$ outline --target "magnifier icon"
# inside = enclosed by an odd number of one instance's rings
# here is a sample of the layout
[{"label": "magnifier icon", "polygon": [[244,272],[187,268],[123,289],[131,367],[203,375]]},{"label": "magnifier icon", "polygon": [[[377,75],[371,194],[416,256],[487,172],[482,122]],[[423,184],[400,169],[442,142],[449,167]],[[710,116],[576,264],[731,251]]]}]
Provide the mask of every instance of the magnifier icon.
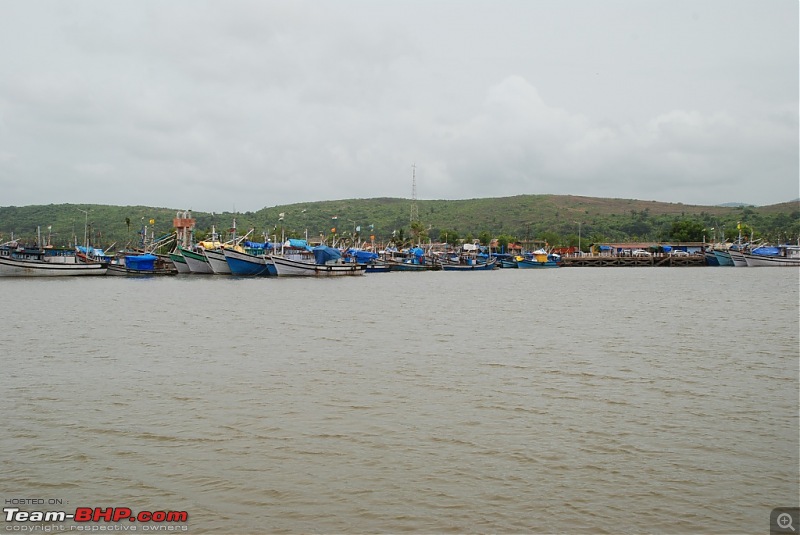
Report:
[{"label": "magnifier icon", "polygon": [[778,527],[782,529],[789,529],[793,532],[797,532],[796,531],[792,524],[792,516],[788,513],[781,513],[776,519]]}]

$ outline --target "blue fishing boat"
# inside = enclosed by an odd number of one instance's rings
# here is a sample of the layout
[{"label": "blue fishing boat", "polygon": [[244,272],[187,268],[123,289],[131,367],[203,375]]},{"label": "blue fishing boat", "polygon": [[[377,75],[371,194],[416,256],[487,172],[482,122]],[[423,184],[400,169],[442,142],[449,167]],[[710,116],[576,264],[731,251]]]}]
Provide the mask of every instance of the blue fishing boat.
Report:
[{"label": "blue fishing boat", "polygon": [[514,269],[518,268],[516,256],[506,253],[501,253],[493,255],[497,258],[497,266],[501,268],[505,268]]},{"label": "blue fishing boat", "polygon": [[719,262],[716,256],[712,250],[705,250],[703,254],[705,259],[708,266],[720,266]]},{"label": "blue fishing boat", "polygon": [[540,249],[535,251],[530,255],[517,260],[517,264],[519,269],[538,268],[557,268],[562,266],[562,260],[560,255],[553,253],[549,253],[543,249]]},{"label": "blue fishing boat", "polygon": [[274,265],[267,255],[267,243],[261,243],[245,241],[243,251],[239,251],[234,249],[229,248],[223,249],[223,253],[228,264],[232,275],[237,276],[258,276],[277,275]]},{"label": "blue fishing boat", "polygon": [[718,266],[734,266],[734,263],[732,259],[728,250],[718,249],[714,249],[713,252],[718,262]]}]

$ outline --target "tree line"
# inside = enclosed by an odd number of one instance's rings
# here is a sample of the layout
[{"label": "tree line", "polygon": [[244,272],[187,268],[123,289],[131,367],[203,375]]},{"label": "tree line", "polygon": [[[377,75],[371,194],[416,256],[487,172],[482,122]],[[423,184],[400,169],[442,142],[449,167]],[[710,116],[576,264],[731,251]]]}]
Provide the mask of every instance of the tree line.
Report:
[{"label": "tree line", "polygon": [[[333,237],[346,242],[374,241],[401,245],[432,242],[445,242],[455,245],[476,240],[487,245],[494,238],[502,244],[517,242],[544,242],[557,247],[580,247],[586,251],[591,243],[624,242],[693,242],[732,241],[739,235],[776,243],[796,242],[800,236],[800,209],[797,201],[764,207],[744,206],[735,207],[699,206],[632,200],[543,195],[525,195],[516,197],[454,201],[417,201],[418,220],[412,221],[409,199],[358,199],[304,203],[271,207],[252,212],[236,213],[192,212],[197,222],[195,235],[198,240],[210,237],[212,230],[227,236],[235,220],[239,236],[254,228],[249,237],[255,241],[274,240],[282,237],[307,238],[312,241]],[[28,241],[44,235],[56,246],[83,243],[84,237],[99,246],[136,247],[144,230],[159,237],[173,231],[172,220],[180,210],[154,207],[61,204],[20,207],[0,207],[0,243],[15,238]]]}]

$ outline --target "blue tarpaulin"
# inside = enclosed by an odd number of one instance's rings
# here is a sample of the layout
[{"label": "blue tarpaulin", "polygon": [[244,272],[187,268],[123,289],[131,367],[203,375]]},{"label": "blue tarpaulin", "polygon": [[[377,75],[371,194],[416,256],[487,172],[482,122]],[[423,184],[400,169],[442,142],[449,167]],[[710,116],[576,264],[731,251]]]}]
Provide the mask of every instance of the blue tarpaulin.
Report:
[{"label": "blue tarpaulin", "polygon": [[772,247],[762,246],[763,247],[758,247],[751,252],[756,255],[767,256],[778,256],[780,253],[780,249],[776,247]]},{"label": "blue tarpaulin", "polygon": [[127,268],[145,271],[154,271],[154,264],[157,259],[156,255],[148,254],[144,254],[142,255],[129,255],[125,257],[125,264]]},{"label": "blue tarpaulin", "polygon": [[329,261],[333,261],[337,260],[341,258],[341,252],[337,249],[326,246],[318,246],[313,249],[316,263],[321,265]]},{"label": "blue tarpaulin", "polygon": [[77,246],[76,248],[79,252],[97,257],[101,257],[106,256],[105,252],[102,249],[89,247],[89,248],[82,246]]},{"label": "blue tarpaulin", "polygon": [[379,256],[378,254],[367,251],[350,249],[346,252],[356,258],[356,262],[364,264],[368,263],[373,260],[378,258]]},{"label": "blue tarpaulin", "polygon": [[289,247],[295,248],[299,248],[307,250],[312,250],[309,246],[306,240],[288,238],[287,242]]}]

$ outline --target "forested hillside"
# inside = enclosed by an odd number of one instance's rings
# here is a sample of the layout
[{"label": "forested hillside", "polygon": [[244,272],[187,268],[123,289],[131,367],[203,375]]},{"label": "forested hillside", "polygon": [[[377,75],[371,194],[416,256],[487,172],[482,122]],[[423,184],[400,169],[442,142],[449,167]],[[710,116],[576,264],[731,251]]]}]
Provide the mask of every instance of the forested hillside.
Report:
[{"label": "forested hillside", "polygon": [[[211,233],[212,228],[227,233],[235,220],[240,235],[251,229],[253,239],[309,236],[312,241],[330,235],[368,239],[372,235],[378,241],[434,240],[456,243],[460,240],[503,238],[511,240],[544,240],[553,245],[577,245],[580,233],[582,244],[616,241],[691,241],[731,239],[739,232],[774,242],[796,242],[800,236],[800,201],[760,207],[701,206],[638,200],[549,195],[523,195],[514,197],[459,200],[417,200],[418,221],[411,225],[412,200],[395,198],[355,199],[303,203],[265,208],[255,212],[233,213],[192,212],[197,221],[196,236],[200,239]],[[84,236],[98,246],[135,246],[144,226],[158,237],[172,232],[172,219],[186,207],[165,208],[130,206],[53,204],[21,207],[0,207],[0,242],[16,239],[34,241],[39,227],[42,236],[55,245],[69,245],[84,242]]]}]

